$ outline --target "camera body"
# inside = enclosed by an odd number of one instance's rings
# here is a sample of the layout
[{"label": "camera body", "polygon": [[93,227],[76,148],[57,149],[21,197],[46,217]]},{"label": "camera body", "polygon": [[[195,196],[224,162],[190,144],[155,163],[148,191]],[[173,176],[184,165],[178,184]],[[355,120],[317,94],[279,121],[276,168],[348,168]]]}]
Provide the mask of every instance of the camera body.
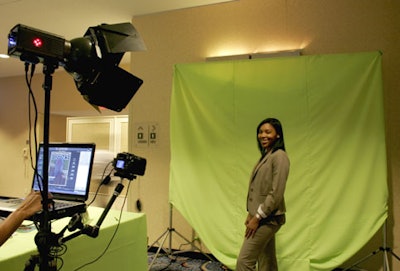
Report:
[{"label": "camera body", "polygon": [[136,179],[136,175],[143,176],[145,172],[146,166],[146,159],[126,152],[122,152],[124,153],[118,153],[116,158],[113,161],[113,165],[115,170],[115,174],[113,175],[117,176],[131,180]]}]

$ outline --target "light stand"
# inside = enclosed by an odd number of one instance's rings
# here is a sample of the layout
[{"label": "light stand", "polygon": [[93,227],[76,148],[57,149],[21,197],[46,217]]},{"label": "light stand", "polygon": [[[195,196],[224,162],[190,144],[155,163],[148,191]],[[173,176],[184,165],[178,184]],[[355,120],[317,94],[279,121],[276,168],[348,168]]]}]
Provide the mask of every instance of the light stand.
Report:
[{"label": "light stand", "polygon": [[[173,253],[172,246],[172,234],[175,233],[189,244],[196,249],[210,260],[214,260],[208,255],[203,252],[199,247],[195,245],[194,241],[190,241],[181,234],[175,230],[172,225],[173,216],[173,206],[170,202],[169,219],[169,226],[164,233],[160,236],[151,244],[149,248],[153,247],[157,242],[159,246],[153,259],[148,268],[148,270],[151,270],[151,268],[155,262],[161,251],[161,250],[165,251],[163,252],[170,257],[177,254],[188,252],[189,251],[174,251]],[[164,244],[168,237],[169,237],[169,239],[168,248],[164,248]],[[161,243],[158,242],[161,240],[162,239]]]},{"label": "light stand", "polygon": [[[51,222],[49,218],[49,206],[51,202],[49,198],[48,183],[49,169],[49,145],[50,111],[50,105],[52,85],[52,76],[58,65],[57,61],[48,60],[46,59],[43,63],[44,82],[42,86],[45,92],[44,111],[43,140],[43,165],[41,174],[42,178],[42,211],[39,216],[39,227],[38,232],[35,236],[35,243],[38,249],[39,256],[34,256],[34,259],[32,263],[33,269],[25,269],[28,270],[33,270],[35,265],[38,264],[41,271],[56,271],[57,269],[56,263],[54,257],[51,256],[51,251],[56,235],[51,232]],[[32,65],[37,64],[33,60]]]},{"label": "light stand", "polygon": [[386,222],[385,220],[383,227],[383,247],[380,247],[357,261],[352,265],[351,266],[344,269],[343,271],[351,270],[351,268],[355,267],[363,262],[364,262],[373,256],[379,254],[377,253],[383,252],[383,271],[390,271],[390,269],[388,259],[388,252],[398,260],[400,261],[400,257],[394,253],[390,247],[387,247],[387,227]]},{"label": "light stand", "polygon": [[48,195],[48,176],[49,154],[49,134],[50,112],[50,101],[52,85],[52,75],[57,67],[58,65],[52,61],[45,61],[43,67],[43,72],[45,76],[43,86],[45,92],[44,115],[43,140],[43,168],[42,177],[43,175],[42,207],[43,211],[40,216],[39,230],[35,238],[35,242],[38,248],[40,256],[39,266],[41,271],[54,270],[57,268],[54,264],[54,259],[50,257],[51,243],[49,240],[53,234],[51,231],[51,224],[49,220],[49,205],[50,201]]},{"label": "light stand", "polygon": [[[39,231],[35,237],[35,241],[40,255],[34,257],[32,271],[37,263],[40,267],[40,271],[53,271],[57,270],[56,258],[51,255],[52,247],[57,247],[60,236],[51,232],[51,224],[49,212],[49,203],[50,203],[48,186],[49,176],[49,135],[50,113],[50,101],[52,85],[52,75],[60,64],[73,77],[76,86],[86,101],[96,108],[100,106],[119,112],[126,106],[142,84],[142,80],[118,67],[124,53],[128,51],[141,51],[146,49],[139,34],[130,22],[120,24],[104,24],[89,28],[83,37],[67,41],[62,37],[37,29],[20,24],[13,27],[8,36],[8,54],[19,58],[26,63],[43,63],[44,82],[43,87],[45,93],[43,139],[43,171],[35,174],[42,174],[42,211],[39,217]],[[131,181],[134,177],[135,170],[140,169],[139,174],[144,173],[146,160],[127,153],[120,158],[127,158],[131,160],[115,160],[119,163],[115,169],[123,178],[126,173]],[[99,225],[93,228],[94,232],[83,232],[93,237],[97,234],[101,223],[108,211],[107,207],[104,214],[99,221]],[[138,159],[142,162],[135,163]]]}]

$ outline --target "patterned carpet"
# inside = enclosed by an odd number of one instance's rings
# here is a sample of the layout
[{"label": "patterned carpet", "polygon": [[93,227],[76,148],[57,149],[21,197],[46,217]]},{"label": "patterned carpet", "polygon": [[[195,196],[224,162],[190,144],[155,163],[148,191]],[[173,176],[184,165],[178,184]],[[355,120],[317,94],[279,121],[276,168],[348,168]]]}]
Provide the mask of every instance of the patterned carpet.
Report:
[{"label": "patterned carpet", "polygon": [[[151,268],[150,271],[212,271],[228,271],[229,269],[217,261],[211,261],[200,254],[200,255],[193,254],[187,255],[176,255],[170,256],[163,254],[159,254],[156,259]],[[148,252],[148,261],[149,267],[155,256],[155,252]]]}]

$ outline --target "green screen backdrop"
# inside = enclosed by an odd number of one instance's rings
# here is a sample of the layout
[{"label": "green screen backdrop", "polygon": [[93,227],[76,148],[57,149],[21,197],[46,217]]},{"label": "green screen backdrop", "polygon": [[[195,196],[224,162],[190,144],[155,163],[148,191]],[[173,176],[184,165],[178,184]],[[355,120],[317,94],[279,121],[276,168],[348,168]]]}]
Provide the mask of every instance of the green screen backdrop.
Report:
[{"label": "green screen backdrop", "polygon": [[387,217],[387,181],[383,100],[381,70],[381,55],[378,51],[364,53],[304,56],[175,65],[171,102],[170,131],[171,135],[170,202],[184,216],[213,255],[233,270],[244,236],[245,226],[247,188],[251,171],[259,157],[256,140],[256,127],[261,120],[267,117],[275,117],[282,121],[287,150],[291,163],[291,167],[285,195],[287,206],[287,222],[277,234],[277,253],[280,269],[285,271],[318,270],[330,270],[338,266],[360,249],[381,227]]}]

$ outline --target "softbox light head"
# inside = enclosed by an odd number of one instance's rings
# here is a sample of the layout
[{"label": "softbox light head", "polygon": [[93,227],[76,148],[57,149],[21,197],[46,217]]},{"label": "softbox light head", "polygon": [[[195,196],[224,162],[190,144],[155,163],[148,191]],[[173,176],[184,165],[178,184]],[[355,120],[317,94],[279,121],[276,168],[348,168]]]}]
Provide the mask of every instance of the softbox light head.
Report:
[{"label": "softbox light head", "polygon": [[105,52],[110,53],[123,53],[129,51],[142,51],[147,50],[142,39],[132,24],[128,23],[120,23],[118,24],[104,24],[94,27],[90,27],[85,34],[85,36],[91,35],[95,34],[98,40],[104,47],[102,48]]},{"label": "softbox light head", "polygon": [[35,63],[57,63],[73,76],[77,88],[86,100],[96,108],[101,106],[118,112],[125,108],[142,84],[141,79],[118,67],[125,52],[130,51],[142,51],[146,49],[144,43],[139,34],[131,23],[121,23],[117,24],[103,24],[93,27],[89,27],[83,37],[68,41],[61,37],[47,32],[19,24],[12,28],[9,34],[8,51],[9,55],[19,57],[22,61]]},{"label": "softbox light head", "polygon": [[143,83],[143,81],[139,78],[116,66],[102,68],[98,67],[95,73],[95,78],[90,77],[79,79],[75,79],[76,86],[83,96],[85,100],[95,107],[98,111],[97,105],[119,112],[124,109],[129,102]]},{"label": "softbox light head", "polygon": [[141,79],[133,75],[118,67],[124,53],[128,51],[141,51],[146,49],[141,37],[131,23],[111,24],[113,25],[104,24],[93,27],[89,27],[83,38],[72,39],[70,53],[65,62],[64,68],[74,77],[75,83],[78,89],[87,101],[94,106],[102,106],[118,112],[124,109],[134,95],[143,83]]}]

